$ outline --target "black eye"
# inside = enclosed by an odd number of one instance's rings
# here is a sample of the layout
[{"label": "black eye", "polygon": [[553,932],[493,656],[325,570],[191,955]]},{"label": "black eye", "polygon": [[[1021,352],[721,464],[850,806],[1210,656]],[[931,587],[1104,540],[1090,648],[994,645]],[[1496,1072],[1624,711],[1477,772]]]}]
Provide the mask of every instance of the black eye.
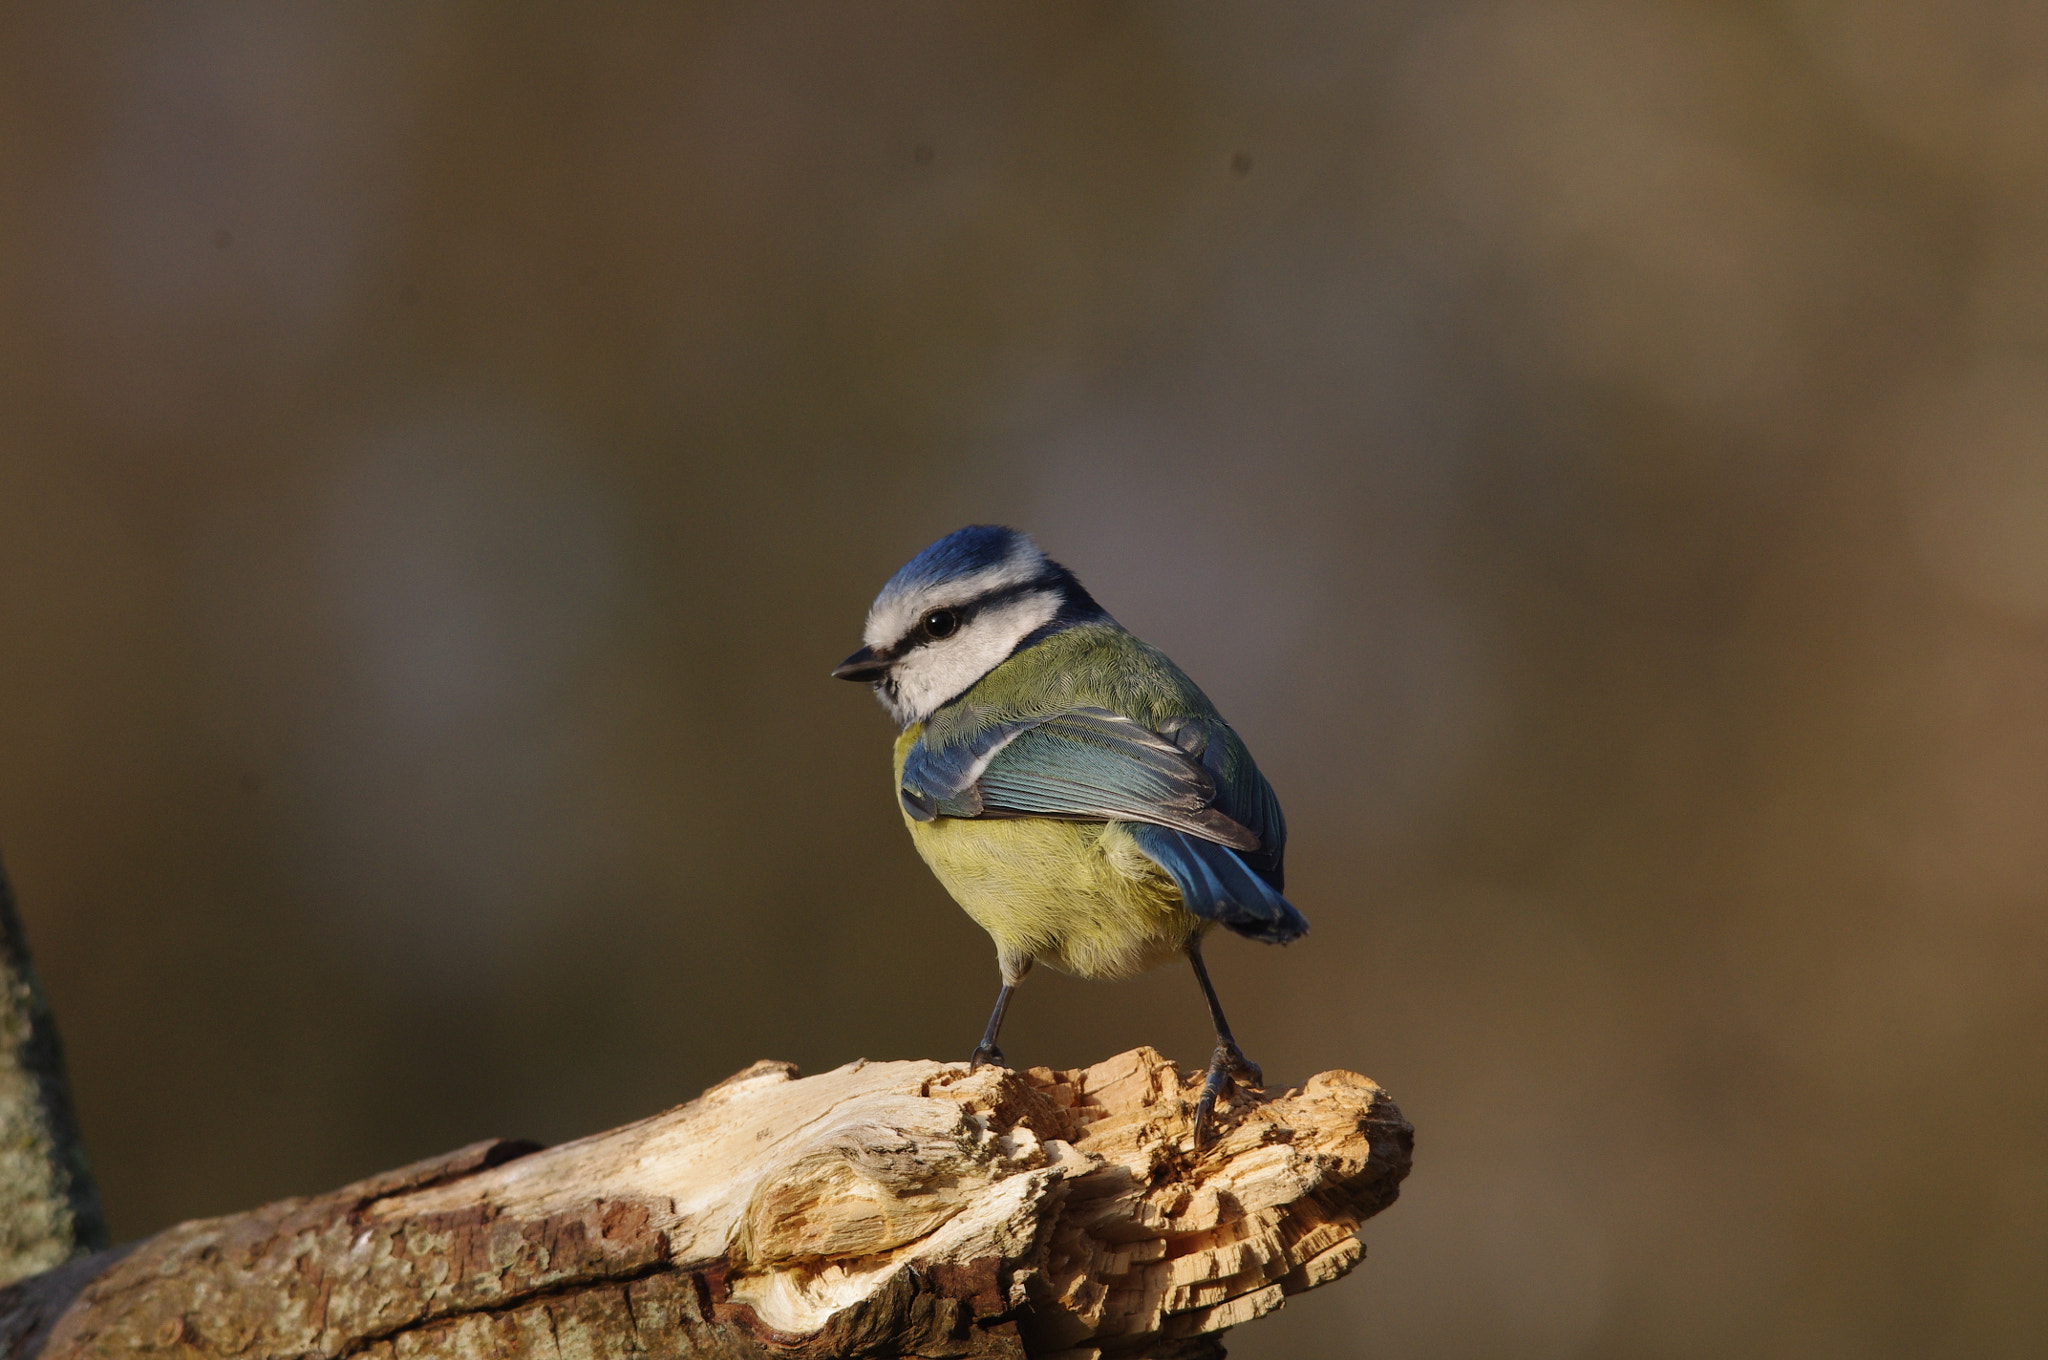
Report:
[{"label": "black eye", "polygon": [[958,630],[960,620],[954,611],[942,609],[933,611],[927,614],[922,621],[923,631],[933,639],[943,639],[950,636]]}]

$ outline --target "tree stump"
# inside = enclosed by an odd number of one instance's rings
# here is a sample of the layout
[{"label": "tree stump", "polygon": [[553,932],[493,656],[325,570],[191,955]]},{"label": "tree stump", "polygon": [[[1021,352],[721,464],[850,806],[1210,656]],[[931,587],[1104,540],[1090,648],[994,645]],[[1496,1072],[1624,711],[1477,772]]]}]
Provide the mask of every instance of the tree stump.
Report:
[{"label": "tree stump", "polygon": [[1190,1116],[1199,1081],[1145,1047],[1084,1069],[1011,1071],[932,1062],[857,1063],[800,1081],[789,1064],[761,1062],[670,1112],[552,1149],[497,1140],[324,1194],[176,1227],[133,1246],[87,1258],[0,1290],[0,1355],[55,1360],[124,1356],[412,1360],[416,1357],[1150,1357],[1221,1356],[1218,1334],[1346,1273],[1363,1257],[1357,1226],[1393,1200],[1408,1169],[1413,1131],[1379,1086],[1350,1072],[1324,1072],[1297,1090],[1229,1108],[1210,1146],[1194,1152]]}]

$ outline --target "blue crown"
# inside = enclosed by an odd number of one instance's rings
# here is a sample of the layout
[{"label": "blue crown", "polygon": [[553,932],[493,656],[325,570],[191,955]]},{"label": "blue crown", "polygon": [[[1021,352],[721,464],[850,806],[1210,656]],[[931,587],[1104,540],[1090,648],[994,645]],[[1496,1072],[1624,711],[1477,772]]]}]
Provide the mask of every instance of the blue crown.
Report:
[{"label": "blue crown", "polygon": [[999,566],[1018,557],[1020,549],[1035,556],[1038,552],[1025,533],[1000,525],[971,525],[953,532],[926,547],[895,573],[880,591],[882,598],[922,588]]}]

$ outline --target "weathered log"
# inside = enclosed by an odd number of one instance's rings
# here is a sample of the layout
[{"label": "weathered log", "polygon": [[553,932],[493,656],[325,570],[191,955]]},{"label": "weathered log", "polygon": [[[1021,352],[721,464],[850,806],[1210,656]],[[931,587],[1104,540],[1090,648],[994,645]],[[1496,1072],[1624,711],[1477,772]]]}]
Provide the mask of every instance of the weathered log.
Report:
[{"label": "weathered log", "polygon": [[145,1241],[0,1290],[0,1353],[12,1357],[464,1357],[509,1356],[802,1357],[1221,1356],[1217,1335],[1351,1269],[1364,1254],[1355,1229],[1394,1199],[1408,1167],[1413,1131],[1375,1083],[1343,1071],[1228,1111],[1212,1144],[1196,1153],[1189,1121],[1197,1082],[1143,1047],[1086,1069],[1010,1071],[931,1062],[858,1063],[800,1081],[788,1064],[760,1063],[663,1115],[551,1149],[492,1141],[326,1194],[176,1227]]},{"label": "weathered log", "polygon": [[35,972],[4,868],[0,868],[0,1283],[49,1269],[75,1256],[106,1247],[104,1225],[73,1114],[56,1027]]}]

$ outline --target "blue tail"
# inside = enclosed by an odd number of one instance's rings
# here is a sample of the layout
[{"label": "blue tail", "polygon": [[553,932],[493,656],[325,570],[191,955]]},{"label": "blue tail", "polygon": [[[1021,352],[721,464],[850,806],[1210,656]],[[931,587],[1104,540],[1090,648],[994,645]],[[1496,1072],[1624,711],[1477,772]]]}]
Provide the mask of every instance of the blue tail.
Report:
[{"label": "blue tail", "polygon": [[1141,850],[1172,877],[1181,891],[1186,910],[1200,917],[1215,920],[1240,934],[1267,943],[1287,943],[1307,932],[1308,922],[1290,903],[1255,873],[1230,848],[1178,831],[1147,823],[1125,823]]}]

